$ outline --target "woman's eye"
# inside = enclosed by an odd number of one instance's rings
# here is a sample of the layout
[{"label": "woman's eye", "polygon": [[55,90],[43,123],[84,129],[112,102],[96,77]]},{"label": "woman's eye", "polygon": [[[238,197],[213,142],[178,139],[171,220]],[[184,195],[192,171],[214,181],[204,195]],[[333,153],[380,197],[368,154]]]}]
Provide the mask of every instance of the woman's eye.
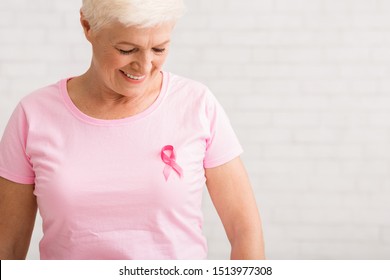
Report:
[{"label": "woman's eye", "polygon": [[134,52],[135,52],[136,49],[126,50],[119,49],[119,52],[124,55],[128,55]]},{"label": "woman's eye", "polygon": [[153,48],[153,51],[160,54],[164,53],[166,49],[164,48]]},{"label": "woman's eye", "polygon": [[[133,48],[135,49],[128,50],[118,49],[119,52],[124,55],[128,55],[136,52],[137,50],[137,48]],[[166,50],[165,48],[154,48],[152,49],[155,53],[159,54],[163,54]]]}]

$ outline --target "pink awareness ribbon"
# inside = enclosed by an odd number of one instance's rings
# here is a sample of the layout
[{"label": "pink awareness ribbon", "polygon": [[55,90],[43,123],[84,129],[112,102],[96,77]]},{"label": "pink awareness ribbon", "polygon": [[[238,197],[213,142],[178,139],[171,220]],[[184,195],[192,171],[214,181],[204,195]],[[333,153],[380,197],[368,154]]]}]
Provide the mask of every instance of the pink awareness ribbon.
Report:
[{"label": "pink awareness ribbon", "polygon": [[161,157],[163,161],[166,165],[163,172],[164,175],[166,180],[167,181],[170,175],[172,168],[178,174],[181,179],[183,175],[183,170],[176,162],[176,154],[173,146],[171,145],[167,145],[162,148],[161,153]]}]

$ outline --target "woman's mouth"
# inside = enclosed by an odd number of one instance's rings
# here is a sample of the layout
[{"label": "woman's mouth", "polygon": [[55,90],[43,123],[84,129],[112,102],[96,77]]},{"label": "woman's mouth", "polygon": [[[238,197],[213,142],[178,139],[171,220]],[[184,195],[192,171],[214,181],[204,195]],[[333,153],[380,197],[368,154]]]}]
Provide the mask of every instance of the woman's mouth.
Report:
[{"label": "woman's mouth", "polygon": [[145,75],[140,76],[129,74],[131,73],[127,73],[122,70],[120,70],[126,77],[132,80],[137,81],[141,81],[147,76]]}]

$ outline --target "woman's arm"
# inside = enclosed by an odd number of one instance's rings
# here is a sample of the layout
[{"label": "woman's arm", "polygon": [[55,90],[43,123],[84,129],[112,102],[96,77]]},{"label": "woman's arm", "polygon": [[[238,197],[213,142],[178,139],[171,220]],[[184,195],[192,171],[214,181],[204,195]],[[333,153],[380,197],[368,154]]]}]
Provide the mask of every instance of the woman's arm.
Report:
[{"label": "woman's arm", "polygon": [[231,255],[231,259],[264,259],[265,257],[262,229],[261,221],[247,173],[240,158],[239,157],[221,166],[214,168],[206,169],[207,186],[214,205],[220,217],[223,224],[232,248]]},{"label": "woman's arm", "polygon": [[27,254],[35,221],[37,210],[36,196],[33,193],[34,185],[25,185],[12,182],[0,177],[0,260],[13,259],[25,259]]}]

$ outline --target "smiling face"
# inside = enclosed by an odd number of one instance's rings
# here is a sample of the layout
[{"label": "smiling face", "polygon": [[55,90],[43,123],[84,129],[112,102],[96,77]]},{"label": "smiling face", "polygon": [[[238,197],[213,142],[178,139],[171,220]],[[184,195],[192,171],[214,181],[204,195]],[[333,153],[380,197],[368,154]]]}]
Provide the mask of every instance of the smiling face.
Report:
[{"label": "smiling face", "polygon": [[136,97],[156,91],[159,91],[161,84],[161,69],[168,55],[169,45],[172,30],[174,25],[171,23],[165,23],[155,27],[147,28],[127,27],[119,23],[112,24],[96,33],[89,28],[86,22],[83,23],[85,33],[88,40],[92,45],[93,49],[93,56],[90,71],[94,80],[95,86],[98,86],[107,93],[120,95],[130,97]]}]

